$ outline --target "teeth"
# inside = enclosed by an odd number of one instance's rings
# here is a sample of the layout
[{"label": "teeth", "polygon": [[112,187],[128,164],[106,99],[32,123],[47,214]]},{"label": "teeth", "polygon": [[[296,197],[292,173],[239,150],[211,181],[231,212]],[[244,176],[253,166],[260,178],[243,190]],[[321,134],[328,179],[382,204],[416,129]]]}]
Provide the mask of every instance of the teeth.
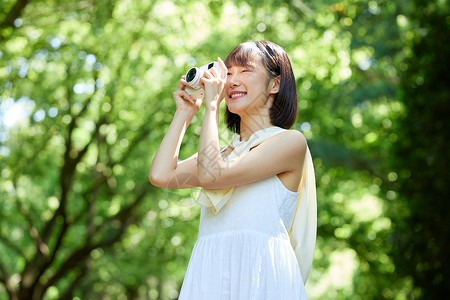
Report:
[{"label": "teeth", "polygon": [[246,94],[244,93],[236,93],[238,94],[234,94],[231,96],[232,98],[244,96]]}]

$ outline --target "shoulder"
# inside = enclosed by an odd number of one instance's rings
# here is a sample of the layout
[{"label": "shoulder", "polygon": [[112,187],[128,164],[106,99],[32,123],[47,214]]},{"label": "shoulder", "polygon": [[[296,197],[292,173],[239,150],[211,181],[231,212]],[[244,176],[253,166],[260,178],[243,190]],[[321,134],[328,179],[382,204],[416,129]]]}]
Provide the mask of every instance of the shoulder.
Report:
[{"label": "shoulder", "polygon": [[286,171],[299,172],[301,171],[307,148],[307,142],[305,137],[300,131],[294,130],[287,130],[275,135],[262,143],[260,150],[264,151],[263,158],[271,157],[267,162],[276,164],[279,169],[276,174],[281,173]]},{"label": "shoulder", "polygon": [[269,152],[271,152],[274,157],[278,157],[288,159],[301,159],[306,154],[307,144],[306,138],[304,136],[300,131],[296,130],[287,130],[277,134],[263,142],[260,146],[262,146],[260,150],[265,149]]},{"label": "shoulder", "polygon": [[298,145],[299,146],[305,147],[307,146],[307,142],[305,137],[304,136],[300,131],[296,130],[288,130],[283,133],[285,137],[288,137],[294,143]]},{"label": "shoulder", "polygon": [[296,130],[287,130],[273,137],[273,142],[279,143],[285,148],[289,148],[295,151],[299,151],[302,152],[306,151],[307,146],[307,142],[305,137],[304,136],[300,131]]}]

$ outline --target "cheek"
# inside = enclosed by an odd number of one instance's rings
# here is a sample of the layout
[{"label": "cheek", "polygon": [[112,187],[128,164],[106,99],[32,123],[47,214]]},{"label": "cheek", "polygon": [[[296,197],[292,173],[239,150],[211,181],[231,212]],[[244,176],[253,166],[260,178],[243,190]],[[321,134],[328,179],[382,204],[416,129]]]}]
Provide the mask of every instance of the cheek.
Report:
[{"label": "cheek", "polygon": [[262,80],[257,79],[253,79],[246,82],[248,89],[249,93],[252,94],[252,97],[258,97],[266,93],[267,88],[265,84]]},{"label": "cheek", "polygon": [[265,89],[267,81],[265,76],[251,76],[253,77],[249,77],[245,80],[248,86],[254,87],[256,89]]}]

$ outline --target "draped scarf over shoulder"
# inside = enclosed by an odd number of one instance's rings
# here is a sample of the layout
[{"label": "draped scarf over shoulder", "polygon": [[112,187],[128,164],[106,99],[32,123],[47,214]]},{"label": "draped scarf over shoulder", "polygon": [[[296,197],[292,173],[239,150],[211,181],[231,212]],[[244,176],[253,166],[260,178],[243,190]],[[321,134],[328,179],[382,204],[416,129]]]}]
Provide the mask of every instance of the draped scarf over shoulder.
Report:
[{"label": "draped scarf over shoulder", "polygon": [[[312,265],[315,246],[317,229],[317,207],[315,177],[312,158],[308,147],[307,149],[304,162],[303,175],[299,186],[298,191],[302,191],[298,200],[294,220],[289,232],[290,240],[300,267],[301,274],[305,284]],[[247,141],[240,141],[240,135],[234,134],[230,145],[234,150],[223,161],[231,161],[250,151],[250,149],[258,145],[267,139],[279,133],[287,131],[288,130],[275,126],[254,132]],[[197,202],[206,207],[211,207],[216,215],[231,198],[235,188],[233,187],[218,189],[201,189]]]}]

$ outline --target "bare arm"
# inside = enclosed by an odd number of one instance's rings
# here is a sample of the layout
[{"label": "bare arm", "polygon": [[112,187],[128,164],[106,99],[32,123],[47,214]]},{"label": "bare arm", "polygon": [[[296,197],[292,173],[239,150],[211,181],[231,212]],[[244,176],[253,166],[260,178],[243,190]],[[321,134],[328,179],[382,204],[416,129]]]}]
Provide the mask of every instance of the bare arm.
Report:
[{"label": "bare arm", "polygon": [[[242,156],[230,162],[226,162],[211,155],[202,157],[199,149],[199,180],[202,187],[210,189],[216,189],[233,186],[237,186],[255,182],[274,175],[289,172],[296,173],[299,177],[303,167],[307,146],[306,140],[303,135],[299,131],[291,130],[272,137]],[[201,162],[208,168],[201,168]],[[210,140],[205,134],[202,138]]]},{"label": "bare arm", "polygon": [[196,163],[196,155],[192,156],[184,161],[178,163],[178,157],[181,143],[187,128],[192,119],[192,115],[184,111],[177,111],[174,116],[173,120],[156,153],[151,166],[149,174],[149,180],[153,185],[164,188],[174,188],[178,189],[199,186],[197,178]]},{"label": "bare arm", "polygon": [[177,189],[194,187],[199,186],[197,171],[197,155],[195,154],[182,162],[178,162],[178,159],[181,143],[187,128],[201,105],[202,99],[194,100],[186,93],[184,77],[181,78],[177,91],[173,93],[175,103],[177,108],[171,123],[156,153],[151,166],[149,174],[149,179],[152,184],[159,187]]}]

